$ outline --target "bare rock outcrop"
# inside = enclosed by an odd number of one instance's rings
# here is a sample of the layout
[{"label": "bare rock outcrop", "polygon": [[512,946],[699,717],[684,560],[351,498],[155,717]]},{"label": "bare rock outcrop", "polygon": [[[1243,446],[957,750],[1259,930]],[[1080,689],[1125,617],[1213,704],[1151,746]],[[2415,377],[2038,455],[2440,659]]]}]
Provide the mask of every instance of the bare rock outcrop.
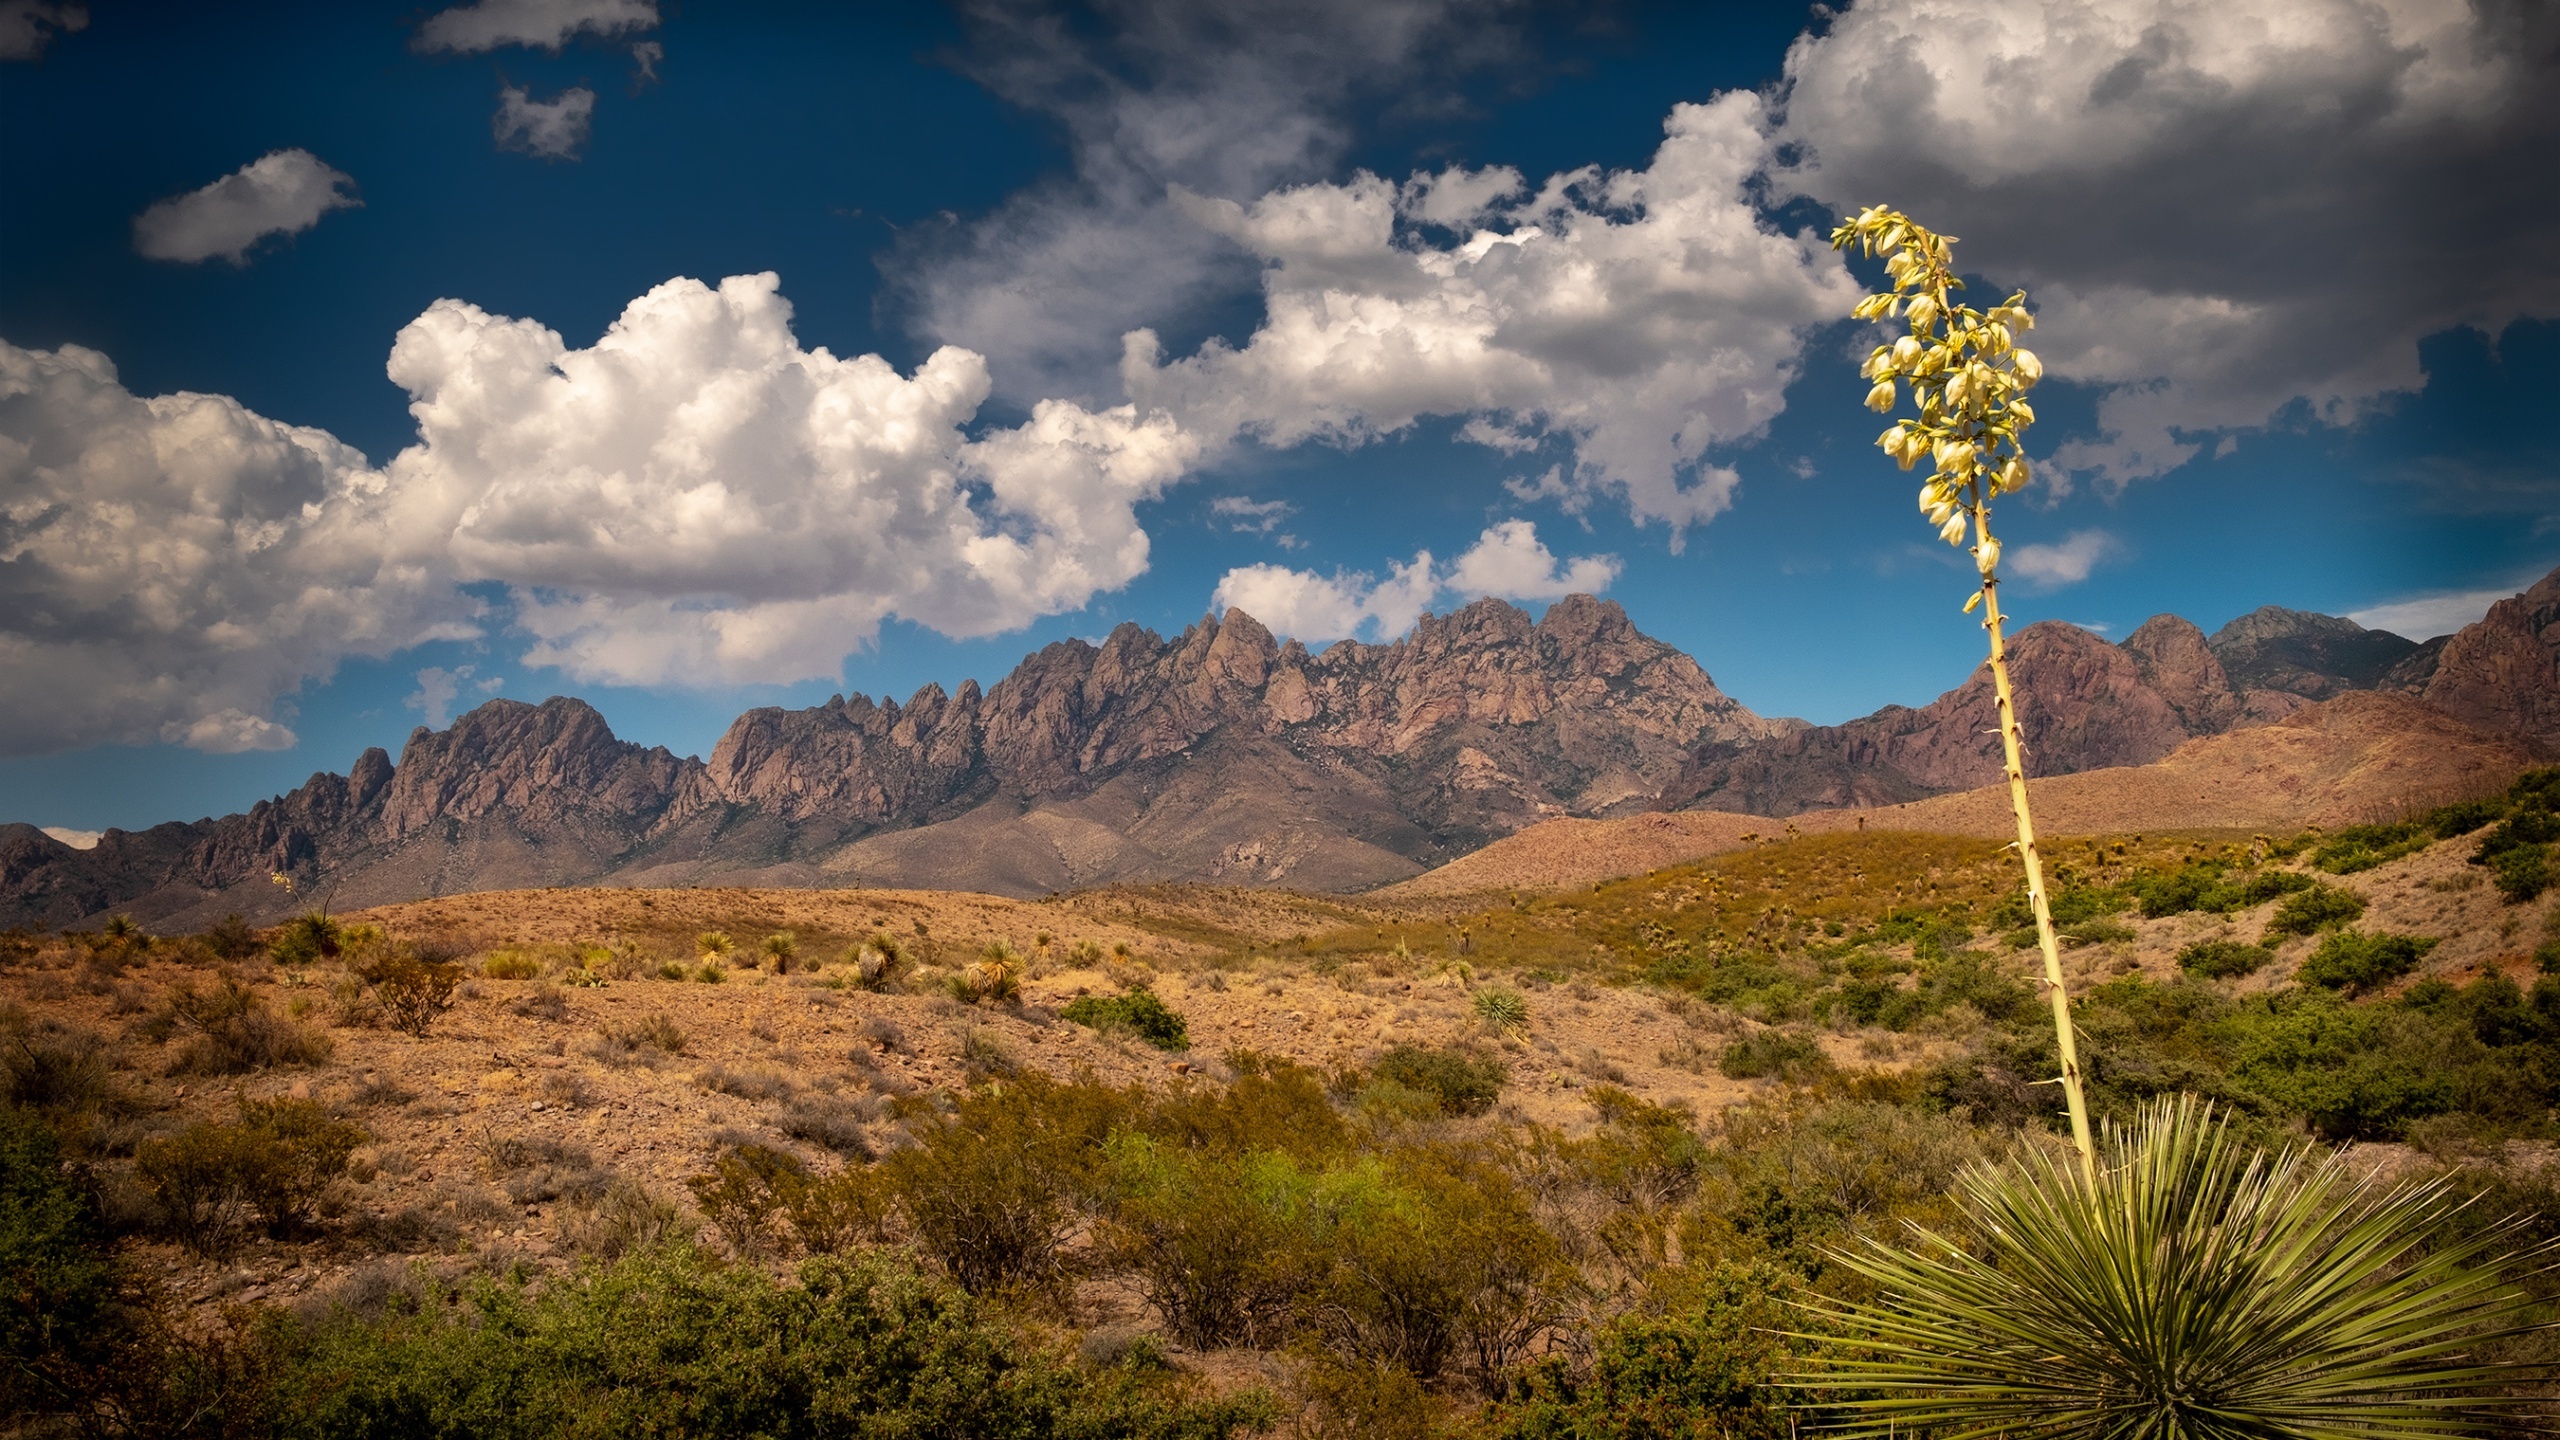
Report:
[{"label": "bare rock outcrop", "polygon": [[2544,754],[2560,754],[2560,570],[2555,570],[2523,593],[2495,603],[2484,618],[2443,641],[2421,695],[2429,705],[2484,730],[2516,736]]},{"label": "bare rock outcrop", "polygon": [[2235,687],[2286,692],[2318,701],[2354,690],[2381,688],[2385,676],[2419,650],[2419,643],[2390,632],[2368,629],[2348,619],[2268,605],[2236,618],[2214,633],[2209,643]]}]

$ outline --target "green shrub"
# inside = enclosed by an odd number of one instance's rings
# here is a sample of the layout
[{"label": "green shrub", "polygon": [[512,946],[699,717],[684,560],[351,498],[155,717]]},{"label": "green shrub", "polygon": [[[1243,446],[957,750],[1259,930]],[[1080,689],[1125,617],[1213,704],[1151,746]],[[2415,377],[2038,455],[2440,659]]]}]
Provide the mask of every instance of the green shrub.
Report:
[{"label": "green shrub", "polygon": [[2423,850],[2437,838],[2433,824],[2422,820],[2389,824],[2357,826],[2338,831],[2312,852],[2312,863],[2321,870],[2340,875],[2358,873]]},{"label": "green shrub", "polygon": [[372,987],[374,998],[391,1026],[413,1036],[424,1037],[437,1019],[452,1008],[454,996],[463,976],[459,963],[423,956],[404,944],[356,968],[356,975]]},{"label": "green shrub", "polygon": [[2263,867],[2230,877],[2228,862],[2217,860],[2190,861],[2175,872],[2141,875],[2125,887],[2138,900],[2142,915],[2152,918],[2198,910],[2225,914],[2312,887],[2316,882],[2299,873]]},{"label": "green shrub", "polygon": [[2509,848],[2497,854],[2492,867],[2495,884],[2506,901],[2519,904],[2534,900],[2553,883],[2549,860],[2550,848],[2547,844],[2529,844]]},{"label": "green shrub", "polygon": [[1400,1043],[1387,1050],[1368,1068],[1371,1077],[1429,1096],[1445,1114],[1463,1116],[1481,1115],[1492,1107],[1508,1077],[1507,1069],[1497,1060],[1454,1047],[1442,1048]]},{"label": "green shrub", "polygon": [[2061,937],[2084,944],[2119,943],[2134,940],[2137,934],[2133,927],[2109,919],[2086,920],[2072,925],[2061,931]]},{"label": "green shrub", "polygon": [[494,952],[482,961],[481,971],[485,978],[504,980],[531,979],[541,976],[543,965],[535,958],[511,947]]},{"label": "green shrub", "polygon": [[2273,952],[2262,945],[2219,939],[2191,943],[2176,953],[2176,963],[2186,972],[2210,978],[2233,978],[2256,972],[2273,958]]},{"label": "green shrub", "polygon": [[1138,988],[1117,996],[1082,996],[1072,1001],[1058,1012],[1063,1019],[1101,1031],[1126,1031],[1158,1049],[1172,1051],[1188,1049],[1187,1022],[1182,1015],[1164,1004],[1150,989]]},{"label": "green shrub", "polygon": [[719,1230],[737,1256],[753,1259],[769,1254],[780,1238],[778,1220],[792,1193],[808,1183],[806,1167],[789,1154],[760,1144],[732,1146],[718,1157],[711,1172],[691,1177],[685,1182],[703,1216]]},{"label": "green shrub", "polygon": [[202,1255],[221,1255],[237,1241],[239,1228],[253,1215],[263,1218],[270,1235],[287,1236],[307,1227],[318,1199],[347,1171],[352,1151],[369,1137],[361,1127],[339,1119],[314,1100],[243,1101],[238,1123],[195,1122],[171,1136],[145,1142],[137,1153],[136,1172],[161,1207],[174,1239]]},{"label": "green shrub", "polygon": [[653,1249],[535,1287],[522,1280],[494,1280],[374,1322],[324,1324],[310,1334],[284,1384],[277,1420],[287,1437],[348,1437],[397,1434],[524,1440],[619,1436],[1148,1437],[1152,1440],[1215,1440],[1269,1423],[1273,1407],[1261,1393],[1200,1399],[1180,1377],[1128,1367],[1092,1371],[1012,1330],[967,1296],[879,1254],[805,1261],[791,1283],[678,1246]]},{"label": "green shrub", "polygon": [[158,1043],[182,1036],[185,1042],[168,1066],[171,1074],[231,1075],[285,1065],[317,1064],[328,1057],[332,1048],[328,1039],[268,1010],[261,996],[227,973],[207,992],[183,983],[168,992],[159,1008],[140,1023],[139,1032]]},{"label": "green shrub", "polygon": [[2415,969],[2424,956],[2439,942],[2432,938],[2363,933],[2348,928],[2329,932],[2301,966],[2296,977],[2301,983],[2360,994],[2395,980]]},{"label": "green shrub", "polygon": [[2293,895],[2278,907],[2265,929],[2269,936],[2306,935],[2352,922],[2364,912],[2365,902],[2361,895],[2343,887],[2315,884]]},{"label": "green shrub", "polygon": [[2436,839],[2451,839],[2467,834],[2503,817],[2508,807],[2502,799],[2482,799],[2441,807],[2428,815],[2424,821]]},{"label": "green shrub", "polygon": [[1079,1225],[1078,1203],[1087,1193],[1106,1138],[1136,1107],[1132,1095],[1095,1084],[1062,1084],[1033,1072],[998,1087],[986,1087],[962,1096],[949,1123],[923,1126],[915,1145],[896,1151],[879,1164],[881,1183],[922,1250],[969,1292],[1049,1291],[1067,1279],[1066,1247]]},{"label": "green shrub", "polygon": [[1594,1333],[1587,1363],[1551,1355],[1514,1374],[1503,1396],[1480,1416],[1477,1433],[1486,1440],[1598,1440],[1602,1437],[1714,1437],[1718,1440],[1788,1440],[1796,1433],[1787,1399],[1769,1385],[1773,1372],[1796,1358],[1787,1333],[1803,1323],[1786,1301],[1801,1281],[1774,1265],[1727,1262],[1710,1266],[1700,1276],[1667,1277],[1654,1288],[1675,1297],[1661,1309],[1628,1314]]},{"label": "green shrub", "polygon": [[33,1113],[13,1107],[0,1107],[0,1357],[0,1426],[39,1411],[108,1358],[119,1307],[120,1279],[105,1230],[86,1191],[67,1170],[57,1135]]},{"label": "green shrub", "polygon": [[1718,1070],[1730,1079],[1774,1077],[1793,1083],[1820,1077],[1834,1068],[1827,1054],[1813,1037],[1769,1028],[1746,1036],[1729,1045],[1720,1057]]}]

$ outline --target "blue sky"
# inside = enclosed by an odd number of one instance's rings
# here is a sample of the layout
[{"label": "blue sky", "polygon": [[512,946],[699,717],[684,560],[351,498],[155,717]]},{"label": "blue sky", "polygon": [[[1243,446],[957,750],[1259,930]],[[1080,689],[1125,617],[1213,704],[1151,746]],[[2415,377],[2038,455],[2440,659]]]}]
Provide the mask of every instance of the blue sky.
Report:
[{"label": "blue sky", "polygon": [[585,695],[628,737],[704,754],[739,709],[996,678],[1033,647],[1133,620],[1168,633],[1233,599],[1287,632],[1375,639],[1486,592],[1532,605],[1595,584],[1757,711],[1833,721],[1954,686],[1975,660],[1960,557],[1934,542],[1872,438],[1844,305],[1864,276],[1796,237],[1853,204],[1886,199],[1956,233],[1985,288],[2025,286],[2042,313],[2041,484],[2006,510],[2017,611],[2123,634],[2161,610],[2212,626],[2271,602],[2435,634],[2560,562],[2549,432],[2560,365],[2550,59],[2441,7],[2288,0],[2202,17],[2159,0],[1884,0],[1824,18],[1792,4],[1558,9],[1439,0],[1191,6],[657,6],[645,0],[486,0],[460,8],[6,3],[0,19],[0,456],[0,817],[81,830],[236,810],[487,696]]}]

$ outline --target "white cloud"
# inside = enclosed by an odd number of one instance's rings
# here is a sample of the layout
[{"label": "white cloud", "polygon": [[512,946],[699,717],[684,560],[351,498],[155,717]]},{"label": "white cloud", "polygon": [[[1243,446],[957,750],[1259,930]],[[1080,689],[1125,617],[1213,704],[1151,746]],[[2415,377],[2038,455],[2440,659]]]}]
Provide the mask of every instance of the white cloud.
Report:
[{"label": "white cloud", "polygon": [[269,421],[226,397],[181,393],[144,399],[124,390],[106,356],[72,345],[51,353],[0,343],[0,754],[40,754],[80,745],[169,741],[221,753],[291,744],[290,731],[270,717],[279,698],[328,675],[347,654],[384,655],[437,636],[469,636],[474,605],[441,579],[434,564],[398,557],[385,521],[385,476],[326,432]]},{"label": "white cloud", "polygon": [[2285,0],[2281,4],[2213,5],[2187,0],[1864,0],[1790,50],[1779,141],[1803,147],[1805,163],[1777,178],[1838,208],[1890,201],[1963,238],[1962,261],[1998,285],[2027,285],[2042,314],[2036,348],[2053,375],[2102,387],[2098,437],[2065,445],[2048,471],[2089,473],[2111,488],[2176,467],[2222,432],[2261,425],[2297,399],[2331,422],[2350,420],[2383,394],[2419,386],[2417,339],[2450,327],[2560,312],[2560,193],[2548,185],[2549,156],[2560,147],[2560,76],[2530,6],[2442,0]]},{"label": "white cloud", "polygon": [[[1212,341],[1191,357],[1166,363],[1152,331],[1132,332],[1125,349],[1123,383],[1141,405],[1166,407],[1204,438],[1248,437],[1279,447],[1318,438],[1351,444],[1405,428],[1427,414],[1472,416],[1461,436],[1516,453],[1559,438],[1572,446],[1574,461],[1519,491],[1580,509],[1602,494],[1618,495],[1638,522],[1665,521],[1678,534],[1724,511],[1738,477],[1710,451],[1755,436],[1783,407],[1808,328],[1836,321],[1860,292],[1819,236],[1780,234],[1762,221],[1751,194],[1765,149],[1759,100],[1731,92],[1707,104],[1676,106],[1653,162],[1643,171],[1561,173],[1523,199],[1515,176],[1440,174],[1399,187],[1373,176],[1278,191],[1250,205],[1183,195],[1187,213],[1265,260],[1266,321],[1240,349]],[[1441,243],[1414,227],[1421,210],[1439,230],[1483,227]]]},{"label": "white cloud", "polygon": [[159,737],[164,743],[176,744],[208,754],[230,754],[291,749],[299,738],[285,725],[233,708],[226,708],[186,722],[172,721],[163,724]]},{"label": "white cloud", "polygon": [[657,68],[664,58],[664,46],[658,41],[641,41],[632,45],[631,52],[635,68],[635,85],[656,84],[660,79]]},{"label": "white cloud", "polygon": [[919,336],[966,346],[988,356],[999,395],[1011,400],[1109,394],[1122,333],[1136,326],[1182,327],[1209,320],[1217,307],[1254,287],[1254,264],[1223,239],[1187,222],[1168,199],[1168,186],[1240,199],[1331,173],[1357,138],[1348,113],[1371,99],[1421,111],[1443,104],[1448,77],[1502,62],[1520,52],[1509,0],[1115,0],[1085,25],[1036,0],[976,0],[958,8],[970,35],[961,66],[1004,101],[1058,121],[1072,151],[1073,172],[1024,189],[989,214],[955,229],[922,233],[890,264],[891,280]]},{"label": "white cloud", "polygon": [[585,679],[637,684],[785,681],[829,675],[893,613],[954,636],[989,635],[1080,606],[1144,572],[1150,547],[1132,508],[1184,474],[1197,450],[1165,417],[1042,401],[1025,424],[969,439],[962,432],[989,391],[983,360],[948,346],[904,378],[876,355],[847,359],[799,347],[773,274],[668,283],[634,301],[595,346],[575,351],[541,325],[441,300],[399,334],[389,374],[410,393],[421,440],[389,465],[404,537],[466,581],[500,581],[515,591],[515,619],[538,640],[526,659]]},{"label": "white cloud", "polygon": [[1463,553],[1443,581],[1444,588],[1469,597],[1492,596],[1517,600],[1552,600],[1574,593],[1597,593],[1607,588],[1622,571],[1622,563],[1612,556],[1585,556],[1563,565],[1539,539],[1531,522],[1515,518],[1486,529],[1473,547]]},{"label": "white cloud", "polygon": [[481,53],[508,46],[540,48],[556,53],[580,32],[605,37],[652,29],[661,22],[655,0],[479,0],[472,4],[452,7],[432,15],[420,27],[413,45],[422,52]]},{"label": "white cloud", "polygon": [[103,831],[75,829],[66,827],[46,826],[42,827],[43,833],[76,850],[93,849],[103,838]]},{"label": "white cloud", "polygon": [[89,17],[86,6],[80,3],[47,3],[43,0],[0,0],[0,61],[31,61],[39,58],[56,32],[75,33],[87,27]]},{"label": "white cloud", "polygon": [[1215,499],[1210,506],[1212,514],[1229,522],[1232,533],[1269,535],[1298,511],[1297,506],[1285,500],[1258,501],[1242,496],[1226,496]]},{"label": "white cloud", "polygon": [[570,88],[548,102],[532,100],[523,86],[504,86],[491,127],[498,149],[517,151],[548,159],[575,159],[589,138],[596,94],[584,86]]},{"label": "white cloud", "polygon": [[[523,659],[590,682],[689,686],[830,676],[894,614],[956,637],[993,634],[1080,607],[1145,571],[1150,545],[1133,508],[1183,476],[1199,451],[1165,416],[1044,401],[1022,425],[967,434],[989,384],[979,356],[945,347],[907,377],[874,355],[847,360],[798,346],[774,275],[671,281],[638,298],[594,346],[574,350],[543,326],[440,300],[399,333],[387,370],[410,394],[419,440],[381,469],[324,432],[270,421],[219,395],[132,396],[97,352],[0,347],[0,754],[37,754],[97,743],[162,740],[223,752],[293,744],[275,704],[349,655],[387,656],[428,640],[477,637],[483,608],[459,585],[499,583],[532,644]],[[421,675],[420,709],[440,692]]]},{"label": "white cloud", "polygon": [[2491,606],[2518,593],[2523,585],[2506,587],[2433,593],[2348,612],[2345,617],[2369,628],[2388,631],[2413,640],[2424,641],[2453,633],[2483,618]]},{"label": "white cloud", "polygon": [[2049,588],[2083,583],[2099,564],[2121,553],[2123,546],[2111,533],[2095,529],[2075,531],[2058,544],[2026,544],[2006,550],[2006,569],[2019,577]]},{"label": "white cloud", "polygon": [[268,236],[295,234],[313,227],[328,211],[362,205],[348,190],[354,181],[303,149],[277,150],[198,190],[156,202],[133,221],[134,249],[149,258],[193,264],[218,257],[236,265],[245,264],[249,249]]},{"label": "white cloud", "polygon": [[1389,640],[1406,632],[1443,595],[1543,601],[1578,592],[1597,593],[1614,581],[1622,567],[1614,556],[1586,556],[1564,565],[1538,540],[1533,523],[1514,519],[1489,527],[1451,566],[1440,567],[1429,550],[1419,551],[1411,561],[1392,565],[1383,581],[1367,572],[1338,572],[1329,576],[1268,563],[1230,569],[1213,591],[1212,609],[1241,608],[1277,633],[1314,644],[1363,634]]}]

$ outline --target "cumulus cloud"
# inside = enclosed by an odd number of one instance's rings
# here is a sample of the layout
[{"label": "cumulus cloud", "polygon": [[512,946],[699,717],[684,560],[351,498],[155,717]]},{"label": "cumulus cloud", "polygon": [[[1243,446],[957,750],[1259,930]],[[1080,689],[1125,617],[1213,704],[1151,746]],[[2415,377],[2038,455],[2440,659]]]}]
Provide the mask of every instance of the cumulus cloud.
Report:
[{"label": "cumulus cloud", "polygon": [[1072,152],[1072,173],[1020,191],[991,213],[952,230],[920,234],[890,265],[891,279],[918,336],[963,345],[989,357],[999,394],[1011,400],[1108,394],[1120,335],[1133,326],[1191,324],[1254,286],[1255,266],[1223,239],[1186,222],[1168,199],[1168,186],[1239,200],[1331,173],[1357,137],[1350,112],[1380,99],[1419,109],[1441,103],[1445,80],[1515,56],[1514,0],[1117,0],[1098,6],[1100,25],[1078,24],[1045,0],[970,0],[959,7],[970,38],[961,65],[1003,100],[1060,123]]},{"label": "cumulus cloud", "polygon": [[262,418],[228,397],[183,393],[144,399],[124,389],[107,357],[80,347],[29,351],[0,341],[0,754],[40,754],[80,745],[166,741],[221,754],[291,745],[291,731],[270,717],[279,698],[331,674],[341,656],[387,654],[431,638],[473,635],[473,605],[425,562],[399,557],[386,518],[385,478],[357,452],[324,432]]},{"label": "cumulus cloud", "polygon": [[[874,355],[848,359],[797,345],[775,275],[672,281],[635,300],[598,342],[576,350],[544,326],[441,300],[399,332],[387,370],[411,395],[418,440],[380,469],[327,433],[261,418],[225,396],[133,396],[95,351],[0,348],[0,754],[35,754],[95,743],[161,740],[224,752],[292,744],[275,704],[349,655],[384,656],[433,639],[473,638],[487,617],[465,586],[494,582],[532,643],[522,658],[590,682],[689,685],[828,677],[893,614],[956,637],[993,634],[1081,606],[1143,573],[1150,547],[1134,509],[1186,473],[1199,450],[1166,416],[1045,401],[1019,426],[969,433],[989,386],[981,357],[948,347],[905,376]],[[422,674],[417,705],[442,704],[443,683]]]},{"label": "cumulus cloud", "polygon": [[589,138],[596,94],[584,86],[570,88],[548,102],[532,100],[525,88],[511,85],[503,88],[491,127],[498,149],[518,151],[547,159],[575,159]]},{"label": "cumulus cloud", "polygon": [[2189,0],[1866,0],[1794,44],[1786,64],[1779,140],[1804,157],[1780,182],[1842,209],[1889,200],[1964,238],[1963,262],[2001,285],[2026,284],[2042,312],[2037,349],[2052,374],[2102,387],[2098,436],[2063,446],[2054,468],[2114,487],[2182,465],[2219,432],[2262,425],[2297,401],[2328,421],[2351,421],[2379,396],[2420,386],[2416,340],[2433,332],[2560,311],[2560,192],[2548,183],[2549,158],[2560,146],[2560,35],[2534,5],[2443,0],[2288,0],[2276,5],[2198,5]]},{"label": "cumulus cloud", "polygon": [[538,640],[526,659],[584,679],[639,684],[793,680],[829,675],[893,613],[956,637],[992,634],[1079,606],[1145,570],[1149,542],[1132,509],[1182,475],[1197,451],[1166,417],[1043,401],[1024,424],[970,438],[963,432],[989,391],[983,359],[947,346],[904,377],[876,355],[847,359],[797,346],[777,277],[769,273],[721,282],[671,281],[634,301],[594,346],[576,350],[541,325],[442,300],[399,333],[388,371],[411,395],[420,440],[389,465],[403,534],[467,581],[501,581],[515,593],[515,620]]},{"label": "cumulus cloud", "polygon": [[2420,642],[2453,633],[2483,618],[2491,606],[2518,593],[2524,585],[2432,593],[2347,612],[2346,618],[2369,628],[2388,631]]},{"label": "cumulus cloud", "polygon": [[1758,97],[1730,92],[1706,104],[1677,106],[1649,168],[1619,173],[1590,168],[1549,177],[1534,193],[1513,173],[1445,172],[1400,187],[1374,176],[1280,190],[1249,205],[1181,194],[1188,215],[1264,260],[1266,321],[1240,349],[1212,340],[1191,357],[1167,362],[1152,331],[1132,332],[1123,357],[1123,384],[1138,403],[1170,409],[1194,432],[1288,446],[1314,439],[1356,443],[1436,414],[1473,416],[1462,437],[1518,453],[1560,439],[1574,459],[1523,492],[1580,509],[1602,494],[1620,497],[1638,522],[1665,521],[1674,535],[1725,510],[1738,477],[1713,450],[1755,436],[1782,408],[1809,328],[1836,320],[1860,292],[1819,236],[1783,233],[1762,219],[1751,193],[1766,147]]},{"label": "cumulus cloud", "polygon": [[556,53],[581,32],[604,38],[653,29],[661,22],[655,0],[479,0],[472,4],[452,7],[434,14],[422,24],[412,44],[421,52],[482,53],[508,46],[539,48]]},{"label": "cumulus cloud", "polygon": [[2122,544],[2109,532],[2091,529],[2073,532],[2058,544],[2027,544],[2007,549],[2006,568],[2013,574],[2048,588],[2083,583],[2098,565],[2122,552]]},{"label": "cumulus cloud", "polygon": [[76,850],[93,849],[103,838],[103,831],[48,826],[41,828],[46,835]]},{"label": "cumulus cloud", "polygon": [[1212,608],[1239,607],[1278,633],[1314,643],[1368,634],[1382,640],[1404,634],[1442,596],[1548,601],[1573,593],[1598,593],[1615,580],[1622,566],[1614,556],[1587,556],[1563,563],[1538,539],[1531,521],[1511,520],[1489,527],[1452,565],[1440,566],[1429,550],[1420,550],[1410,562],[1392,564],[1383,580],[1367,572],[1339,572],[1329,576],[1268,563],[1230,569],[1213,592]]},{"label": "cumulus cloud", "polygon": [[154,203],[133,221],[134,248],[145,257],[193,264],[219,257],[235,265],[245,264],[249,250],[268,236],[296,234],[313,227],[329,211],[362,205],[350,191],[353,179],[322,162],[306,149],[277,150],[200,189]]},{"label": "cumulus cloud", "polygon": [[0,61],[31,61],[39,58],[56,33],[75,33],[87,27],[89,17],[84,3],[46,3],[42,0],[0,0]]}]

